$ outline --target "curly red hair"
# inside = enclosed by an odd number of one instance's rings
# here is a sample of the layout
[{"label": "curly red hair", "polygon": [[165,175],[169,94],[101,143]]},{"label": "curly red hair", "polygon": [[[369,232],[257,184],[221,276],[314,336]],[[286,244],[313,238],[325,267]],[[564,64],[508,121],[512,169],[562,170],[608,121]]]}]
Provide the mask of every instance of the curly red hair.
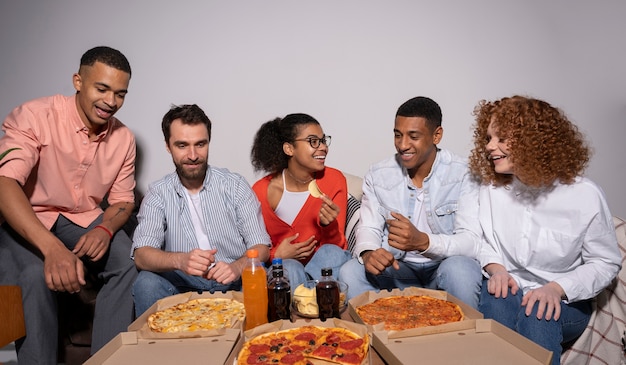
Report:
[{"label": "curly red hair", "polygon": [[[470,170],[475,178],[483,184],[492,184],[498,186],[510,184],[514,175],[525,184],[532,187],[549,187],[557,181],[564,184],[571,184],[577,176],[581,176],[588,164],[590,157],[590,150],[582,134],[577,127],[569,121],[562,111],[541,100],[516,95],[491,102],[483,100],[475,107],[473,114],[476,118],[474,133],[474,146],[469,159]],[[500,138],[507,141],[510,159],[513,164],[513,175],[496,173],[493,161],[488,158],[489,154],[486,148],[489,138],[486,130],[492,120],[492,126]]]}]

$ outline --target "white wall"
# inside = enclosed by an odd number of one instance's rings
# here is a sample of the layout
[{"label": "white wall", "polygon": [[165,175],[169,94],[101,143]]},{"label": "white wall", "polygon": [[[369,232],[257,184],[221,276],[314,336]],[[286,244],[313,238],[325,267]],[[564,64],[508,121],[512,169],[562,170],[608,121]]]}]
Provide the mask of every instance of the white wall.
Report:
[{"label": "white wall", "polygon": [[171,104],[198,103],[215,123],[209,163],[239,172],[252,183],[256,178],[249,161],[250,144],[257,127],[264,121],[293,112],[306,112],[317,118],[334,141],[326,164],[361,176],[372,163],[393,154],[392,128],[394,112],[403,101],[418,95],[432,96],[443,108],[445,133],[442,146],[466,156],[471,148],[472,109],[479,100],[521,94],[541,98],[563,109],[583,130],[596,151],[587,174],[605,189],[613,214],[626,217],[626,194],[621,193],[626,176],[626,89],[626,29],[624,1],[553,0],[391,1],[136,1],[0,0],[0,113],[3,117],[24,100],[56,93],[72,94],[71,77],[83,52],[95,45],[109,45],[127,54],[134,71],[126,104],[117,116],[136,133],[141,157],[137,179],[142,192],[148,184],[174,169],[163,143],[159,122]]}]

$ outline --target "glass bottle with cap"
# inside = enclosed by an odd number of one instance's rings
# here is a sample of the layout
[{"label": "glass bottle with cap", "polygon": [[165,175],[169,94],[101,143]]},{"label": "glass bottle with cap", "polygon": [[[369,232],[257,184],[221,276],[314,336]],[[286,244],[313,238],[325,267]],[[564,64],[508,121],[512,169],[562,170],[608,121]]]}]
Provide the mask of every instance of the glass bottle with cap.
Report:
[{"label": "glass bottle with cap", "polygon": [[271,264],[267,273],[267,277],[268,283],[273,277],[273,272],[274,270],[279,268],[283,270],[283,276],[288,279],[288,272],[286,268],[284,268],[282,258],[276,258],[272,259]]},{"label": "glass bottle with cap", "polygon": [[316,298],[319,310],[319,316],[320,320],[324,321],[328,318],[340,318],[340,312],[339,308],[340,300],[340,294],[339,285],[332,275],[332,268],[321,268],[321,277],[316,286]]},{"label": "glass bottle with cap", "polygon": [[281,265],[272,265],[272,278],[268,284],[268,319],[270,322],[282,319],[290,319],[291,317],[290,309],[291,303],[291,293],[289,281],[285,275],[284,277],[284,271]]}]

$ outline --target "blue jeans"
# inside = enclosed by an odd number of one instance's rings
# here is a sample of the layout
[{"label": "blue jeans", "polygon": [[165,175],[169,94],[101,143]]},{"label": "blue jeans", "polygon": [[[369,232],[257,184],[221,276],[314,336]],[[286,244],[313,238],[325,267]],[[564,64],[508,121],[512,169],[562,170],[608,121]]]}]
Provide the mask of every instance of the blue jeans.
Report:
[{"label": "blue jeans", "polygon": [[493,319],[549,350],[553,352],[552,365],[559,365],[562,348],[562,344],[572,341],[581,335],[587,325],[591,315],[591,304],[588,300],[568,304],[561,301],[561,314],[559,320],[552,319],[548,321],[544,319],[540,320],[536,318],[537,306],[534,307],[530,316],[525,315],[526,306],[521,306],[523,295],[520,289],[515,296],[509,292],[506,298],[497,298],[487,291],[487,279],[485,279],[482,286],[479,309],[485,317]]},{"label": "blue jeans", "polygon": [[195,291],[199,292],[208,291],[212,293],[216,291],[241,290],[241,280],[239,279],[227,285],[221,284],[213,280],[209,280],[196,276],[187,275],[181,271],[178,270],[174,271],[158,273],[148,271],[140,271],[136,279],[132,289],[132,293],[135,304],[135,313],[137,318],[147,310],[147,309],[159,300],[165,297],[186,292]]},{"label": "blue jeans", "polygon": [[452,256],[440,261],[432,261],[421,263],[416,263],[404,261],[397,261],[400,266],[399,271],[390,266],[382,273],[377,276],[365,271],[364,265],[359,263],[357,259],[353,259],[344,264],[339,273],[339,280],[346,282],[348,286],[348,298],[350,299],[366,291],[398,288],[402,289],[412,286],[433,289],[444,290],[474,308],[478,308],[478,302],[482,277],[480,265],[476,260],[465,256]]},{"label": "blue jeans", "polygon": [[334,278],[338,277],[340,267],[351,258],[351,254],[347,251],[333,244],[324,244],[316,251],[310,261],[305,265],[294,259],[283,259],[283,267],[287,272],[288,277],[292,291],[301,284],[308,280],[321,278],[321,269],[328,267],[332,268]]}]

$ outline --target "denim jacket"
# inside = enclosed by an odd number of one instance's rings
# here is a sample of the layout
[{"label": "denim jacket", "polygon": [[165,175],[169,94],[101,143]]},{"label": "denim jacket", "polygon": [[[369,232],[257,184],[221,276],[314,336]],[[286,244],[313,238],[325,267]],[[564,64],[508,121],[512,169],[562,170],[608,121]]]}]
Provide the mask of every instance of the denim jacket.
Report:
[{"label": "denim jacket", "polygon": [[[465,161],[447,150],[439,149],[430,173],[423,181],[424,200],[423,204],[432,234],[428,234],[430,241],[428,249],[419,253],[436,261],[454,255],[463,255],[476,258],[480,250],[482,232],[478,218],[478,185],[472,181]],[[412,217],[416,201],[416,188],[411,181],[406,170],[394,156],[371,166],[363,181],[363,195],[360,213],[360,222],[357,231],[357,240],[354,250],[354,257],[360,259],[360,254],[366,250],[375,250],[382,247],[392,252],[397,259],[402,259],[406,253],[388,245],[388,228],[386,222],[392,211],[400,213],[411,220],[414,226],[416,217]]]}]

